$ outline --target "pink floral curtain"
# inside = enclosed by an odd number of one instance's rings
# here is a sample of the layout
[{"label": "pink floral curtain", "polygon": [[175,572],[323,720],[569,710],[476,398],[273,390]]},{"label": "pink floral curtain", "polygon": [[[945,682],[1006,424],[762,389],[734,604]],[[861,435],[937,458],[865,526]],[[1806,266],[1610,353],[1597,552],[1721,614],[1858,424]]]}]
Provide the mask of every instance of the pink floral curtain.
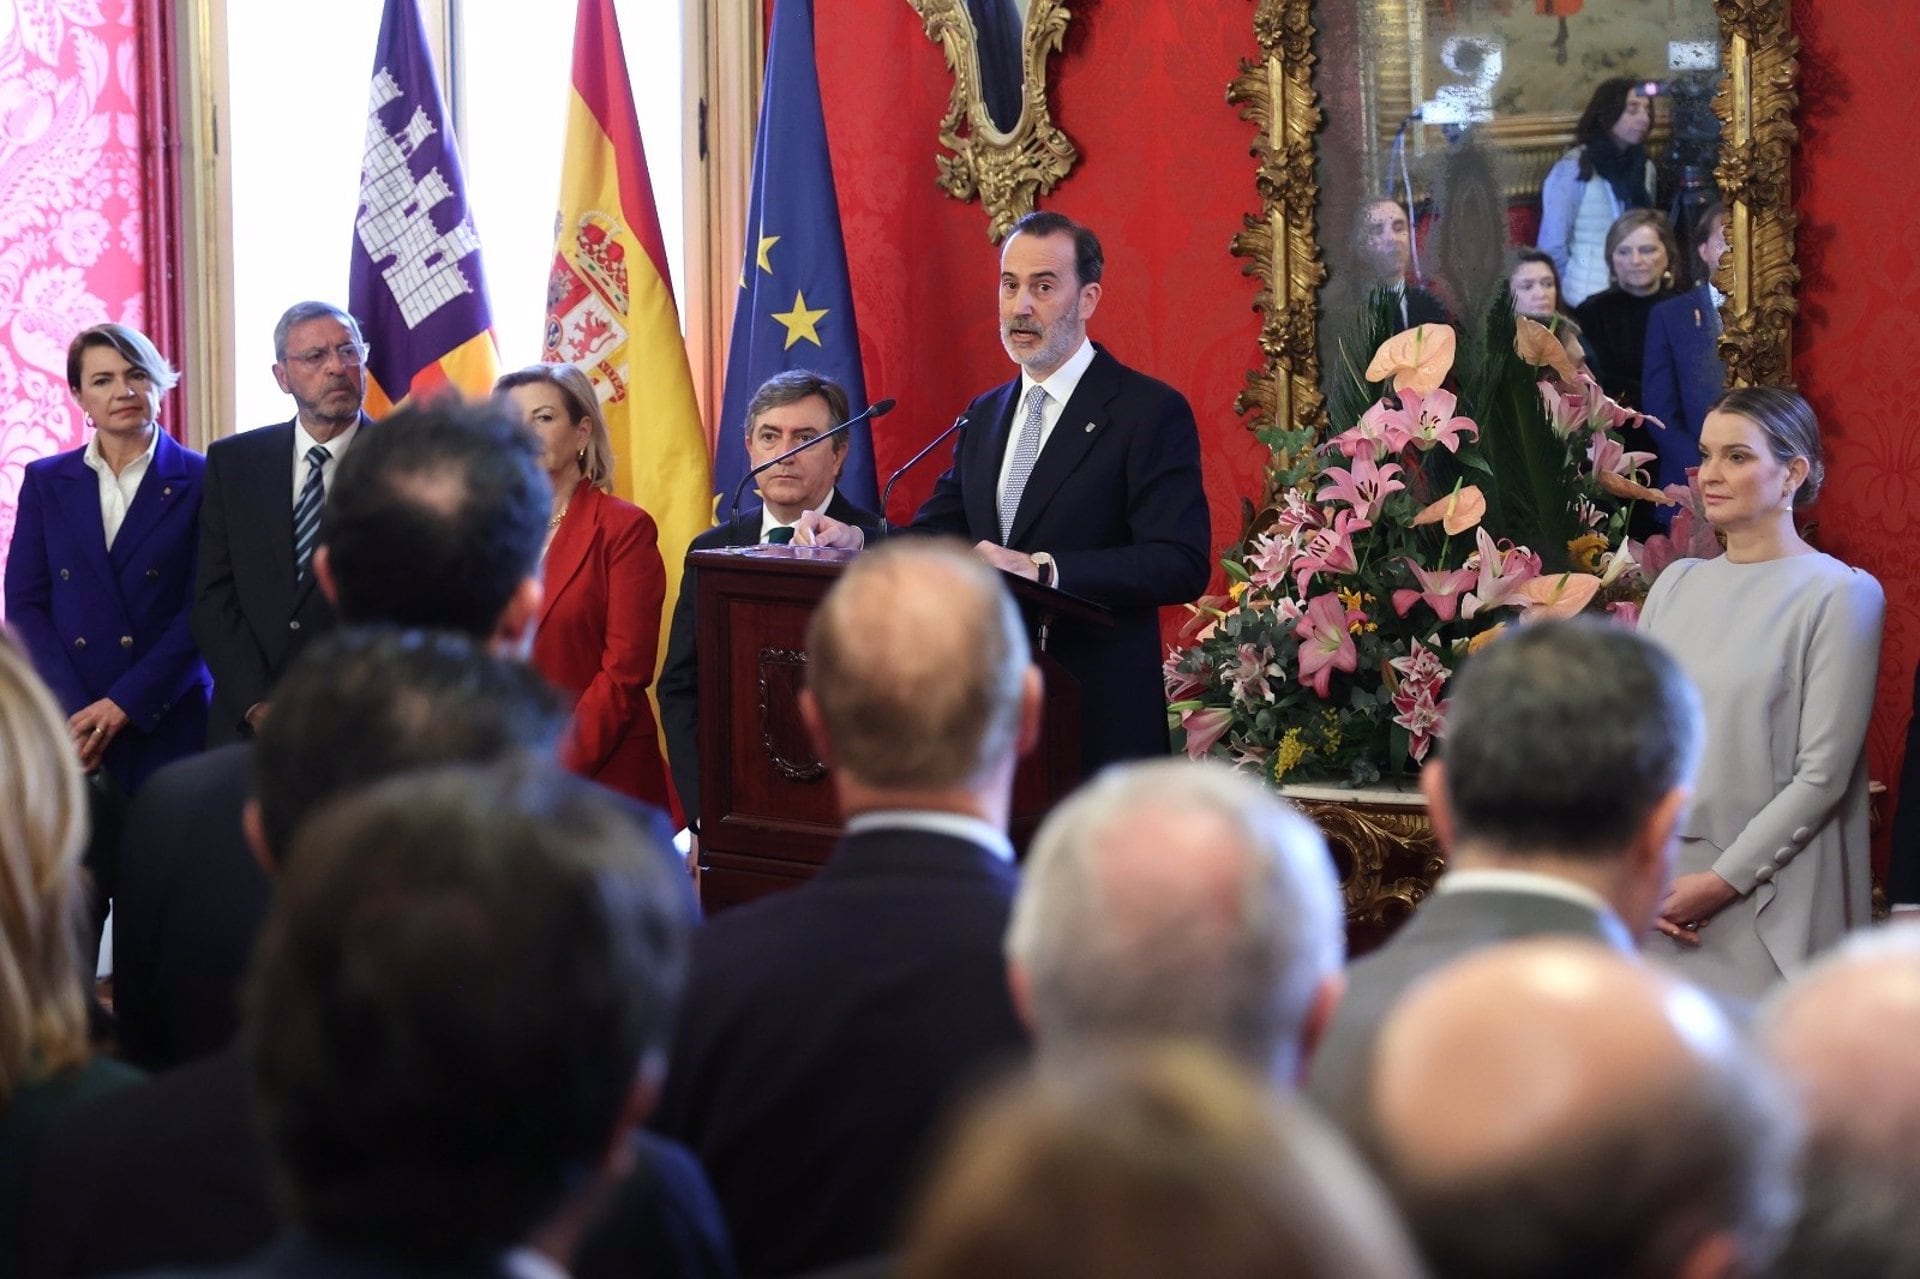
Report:
[{"label": "pink floral curtain", "polygon": [[[11,541],[22,471],[28,462],[84,443],[81,414],[66,389],[65,350],[74,333],[92,324],[115,320],[148,330],[152,191],[167,192],[151,170],[162,149],[149,140],[160,133],[151,104],[165,99],[155,88],[156,49],[143,41],[142,23],[159,25],[161,6],[136,0],[0,0],[0,569]],[[163,352],[178,365],[180,354],[155,332]]]}]

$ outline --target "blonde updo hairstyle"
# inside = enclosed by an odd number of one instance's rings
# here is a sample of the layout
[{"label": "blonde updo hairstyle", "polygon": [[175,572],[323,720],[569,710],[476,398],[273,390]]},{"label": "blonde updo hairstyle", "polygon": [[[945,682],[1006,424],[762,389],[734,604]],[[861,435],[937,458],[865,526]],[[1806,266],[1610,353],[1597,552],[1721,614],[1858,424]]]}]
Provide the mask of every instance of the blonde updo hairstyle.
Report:
[{"label": "blonde updo hairstyle", "polygon": [[1818,422],[1808,401],[1797,392],[1776,387],[1744,387],[1725,391],[1708,409],[1735,415],[1754,421],[1766,438],[1770,453],[1779,463],[1788,464],[1796,457],[1807,461],[1808,472],[1792,498],[1795,508],[1810,504],[1816,499],[1824,481],[1825,467],[1822,459]]}]

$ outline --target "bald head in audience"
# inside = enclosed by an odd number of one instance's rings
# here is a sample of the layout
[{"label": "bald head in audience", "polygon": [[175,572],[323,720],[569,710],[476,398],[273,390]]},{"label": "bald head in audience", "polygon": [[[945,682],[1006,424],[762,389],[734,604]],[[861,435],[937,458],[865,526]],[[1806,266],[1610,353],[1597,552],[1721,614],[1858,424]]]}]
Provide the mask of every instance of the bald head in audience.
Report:
[{"label": "bald head in audience", "polygon": [[1491,949],[1461,961],[1411,992],[1382,1028],[1372,1074],[1373,1133],[1383,1172],[1437,1275],[1495,1279],[1526,1276],[1740,1276],[1764,1271],[1792,1218],[1795,1127],[1784,1096],[1705,996],[1595,943],[1543,939]]},{"label": "bald head in audience", "polygon": [[807,682],[800,708],[823,759],[832,765],[844,815],[875,809],[910,807],[971,811],[1003,827],[1017,755],[1038,737],[1042,684],[1010,595],[994,573],[958,543],[915,539],[893,542],[859,556],[825,597],[807,631]]},{"label": "bald head in audience", "polygon": [[1837,1279],[1920,1275],[1920,929],[1907,925],[1860,936],[1786,986],[1770,1002],[1761,1025],[1761,1042],[1801,1101],[1808,1129],[1801,1215],[1778,1269],[1779,1274]]},{"label": "bald head in audience", "polygon": [[908,1279],[1153,1279],[1175,1275],[1191,1279],[1408,1279],[1421,1273],[1416,1255],[1381,1188],[1339,1139],[1302,1104],[1277,1096],[1236,1065],[1198,1045],[1121,1048],[1061,1067],[1057,1062],[987,1098],[956,1134],[910,1230],[902,1273]]},{"label": "bald head in audience", "polygon": [[1106,1040],[1162,1036],[1194,1037],[1233,1054],[1268,1078],[1292,1082],[1338,998],[1344,947],[1342,896],[1324,840],[1315,825],[1259,784],[1220,764],[1170,760],[1111,767],[1055,809],[1037,835],[1017,897],[1007,947],[1015,1000],[1045,1053]]}]

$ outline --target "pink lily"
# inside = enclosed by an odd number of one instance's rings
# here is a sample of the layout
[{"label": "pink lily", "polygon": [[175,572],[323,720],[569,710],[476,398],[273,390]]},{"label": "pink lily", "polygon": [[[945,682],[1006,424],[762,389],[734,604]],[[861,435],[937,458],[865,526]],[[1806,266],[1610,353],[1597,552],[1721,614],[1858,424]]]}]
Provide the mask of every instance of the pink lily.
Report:
[{"label": "pink lily", "polygon": [[1416,762],[1423,762],[1433,739],[1441,734],[1446,703],[1436,699],[1438,693],[1451,674],[1435,653],[1415,639],[1411,641],[1410,655],[1390,660],[1389,665],[1402,676],[1392,701],[1398,713],[1392,722],[1407,729],[1411,736],[1408,752]]},{"label": "pink lily", "polygon": [[1403,400],[1409,400],[1413,418],[1410,434],[1411,441],[1429,448],[1435,444],[1443,445],[1451,452],[1457,452],[1462,437],[1478,438],[1479,428],[1471,419],[1456,415],[1457,396],[1444,388],[1430,392],[1423,397],[1412,391],[1402,393]]},{"label": "pink lily", "polygon": [[1541,568],[1539,557],[1526,549],[1506,542],[1497,545],[1484,527],[1477,530],[1477,552],[1473,559],[1477,577],[1476,590],[1463,598],[1460,617],[1470,620],[1482,611],[1518,603],[1517,592],[1522,585],[1539,575]]},{"label": "pink lily", "polygon": [[1182,655],[1180,650],[1170,648],[1162,666],[1163,682],[1166,698],[1169,703],[1182,701],[1199,694],[1205,687],[1205,681],[1199,674],[1181,670],[1180,665]]},{"label": "pink lily", "polygon": [[1603,433],[1595,433],[1589,445],[1588,459],[1595,473],[1604,471],[1631,478],[1645,465],[1657,460],[1657,454],[1644,451],[1629,451],[1613,436]]},{"label": "pink lily", "polygon": [[1476,583],[1477,575],[1473,569],[1465,568],[1448,571],[1437,570],[1429,571],[1410,558],[1402,557],[1402,561],[1420,584],[1420,589],[1400,589],[1393,593],[1392,602],[1397,614],[1404,618],[1416,602],[1425,602],[1442,622],[1453,622],[1457,612],[1460,593]]},{"label": "pink lily", "polygon": [[1253,586],[1262,590],[1269,590],[1284,583],[1291,566],[1301,552],[1296,536],[1279,536],[1271,532],[1257,536],[1247,560]]},{"label": "pink lily", "polygon": [[1233,722],[1233,710],[1221,707],[1204,707],[1181,712],[1181,725],[1185,732],[1185,751],[1191,759],[1200,759],[1206,756],[1227,732]]},{"label": "pink lily", "polygon": [[1250,643],[1238,645],[1236,660],[1222,671],[1236,702],[1251,703],[1257,700],[1272,702],[1275,696],[1269,681],[1273,678],[1284,679],[1284,670],[1272,660],[1274,655],[1269,645],[1256,646]]},{"label": "pink lily", "polygon": [[1312,687],[1321,699],[1328,698],[1331,675],[1335,669],[1351,673],[1356,670],[1358,658],[1349,625],[1352,619],[1348,610],[1336,594],[1328,593],[1311,599],[1294,633],[1301,641],[1298,651],[1301,682]]},{"label": "pink lily", "polygon": [[1369,521],[1356,515],[1353,510],[1342,510],[1336,513],[1332,527],[1316,531],[1293,563],[1297,590],[1304,595],[1307,583],[1315,573],[1322,572],[1338,575],[1353,573],[1358,570],[1358,560],[1351,541],[1353,535],[1371,526]]},{"label": "pink lily", "polygon": [[1354,457],[1351,470],[1341,467],[1327,467],[1322,474],[1330,482],[1315,495],[1319,501],[1342,501],[1348,503],[1369,522],[1376,519],[1387,496],[1396,491],[1404,491],[1406,485],[1395,478],[1403,469],[1396,463],[1376,464],[1370,457]]}]

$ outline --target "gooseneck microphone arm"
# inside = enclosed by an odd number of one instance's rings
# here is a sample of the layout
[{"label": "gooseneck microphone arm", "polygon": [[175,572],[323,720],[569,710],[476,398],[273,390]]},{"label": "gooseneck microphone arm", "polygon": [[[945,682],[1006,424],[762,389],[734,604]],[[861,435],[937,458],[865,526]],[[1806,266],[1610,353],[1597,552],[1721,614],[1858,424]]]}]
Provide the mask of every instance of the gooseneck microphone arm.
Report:
[{"label": "gooseneck microphone arm", "polygon": [[887,515],[889,496],[896,483],[917,464],[966,425],[970,419],[963,413],[955,422],[893,473],[882,490],[880,502],[881,532],[884,537],[891,527]]},{"label": "gooseneck microphone arm", "polygon": [[795,456],[842,434],[858,423],[883,416],[895,407],[896,400],[890,398],[880,400],[861,413],[751,469],[742,477],[733,494],[728,513],[729,546],[734,545],[738,529],[734,527],[741,499],[748,484],[760,474],[781,464]]}]

